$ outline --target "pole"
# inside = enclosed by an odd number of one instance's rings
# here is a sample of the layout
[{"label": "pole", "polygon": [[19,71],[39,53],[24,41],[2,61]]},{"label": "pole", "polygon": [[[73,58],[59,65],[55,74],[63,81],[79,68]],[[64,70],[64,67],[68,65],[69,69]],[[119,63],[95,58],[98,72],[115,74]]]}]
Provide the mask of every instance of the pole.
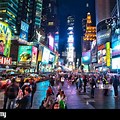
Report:
[{"label": "pole", "polygon": [[117,15],[118,19],[120,16],[119,5],[119,0],[117,0]]}]

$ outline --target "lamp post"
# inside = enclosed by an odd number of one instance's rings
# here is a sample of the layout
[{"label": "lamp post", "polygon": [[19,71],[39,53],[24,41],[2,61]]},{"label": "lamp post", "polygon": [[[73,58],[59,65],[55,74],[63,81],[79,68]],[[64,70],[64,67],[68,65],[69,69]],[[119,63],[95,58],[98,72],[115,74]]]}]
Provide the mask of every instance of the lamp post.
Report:
[{"label": "lamp post", "polygon": [[119,18],[120,17],[120,13],[119,4],[119,0],[115,1],[117,2],[117,17]]}]

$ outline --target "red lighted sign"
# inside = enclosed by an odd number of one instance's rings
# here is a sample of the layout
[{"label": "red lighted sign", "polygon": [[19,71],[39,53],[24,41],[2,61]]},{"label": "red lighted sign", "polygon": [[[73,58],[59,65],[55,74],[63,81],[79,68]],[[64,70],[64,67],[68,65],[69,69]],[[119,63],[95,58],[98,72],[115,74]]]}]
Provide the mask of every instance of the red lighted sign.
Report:
[{"label": "red lighted sign", "polygon": [[102,45],[98,46],[98,51],[104,49],[105,47],[105,45]]},{"label": "red lighted sign", "polygon": [[13,64],[12,63],[12,58],[9,58],[0,56],[0,64],[9,65]]}]

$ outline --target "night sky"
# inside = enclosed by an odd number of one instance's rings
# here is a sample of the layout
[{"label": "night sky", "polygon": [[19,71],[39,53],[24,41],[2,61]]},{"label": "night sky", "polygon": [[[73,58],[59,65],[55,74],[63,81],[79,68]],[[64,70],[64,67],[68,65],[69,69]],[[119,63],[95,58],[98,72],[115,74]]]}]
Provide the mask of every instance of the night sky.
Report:
[{"label": "night sky", "polygon": [[[60,30],[60,37],[59,48],[59,52],[61,55],[62,51],[65,51],[66,50],[67,38],[67,30],[66,32],[67,28],[66,24],[67,22],[67,16],[71,15],[75,17],[75,50],[77,54],[77,58],[78,56],[80,59],[81,53],[81,42],[80,44],[82,33],[82,19],[87,17],[87,12],[90,12],[91,13],[93,25],[95,26],[95,10],[94,3],[95,5],[95,0],[58,0],[59,6],[59,10],[58,15],[59,13]],[[86,3],[89,3],[89,8],[86,7]]]}]

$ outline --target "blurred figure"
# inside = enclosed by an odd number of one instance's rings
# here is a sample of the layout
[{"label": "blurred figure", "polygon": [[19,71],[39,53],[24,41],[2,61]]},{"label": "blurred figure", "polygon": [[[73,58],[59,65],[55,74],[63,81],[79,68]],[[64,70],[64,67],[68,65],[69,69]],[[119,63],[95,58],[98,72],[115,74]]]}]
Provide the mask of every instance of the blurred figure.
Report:
[{"label": "blurred figure", "polygon": [[60,106],[58,102],[55,102],[53,105],[52,109],[60,109]]},{"label": "blurred figure", "polygon": [[31,93],[30,95],[31,91],[31,88],[30,87],[26,87],[24,90],[25,95],[22,97],[22,99],[17,100],[18,106],[16,109],[30,109],[31,107]]},{"label": "blurred figure", "polygon": [[7,109],[13,109],[15,105],[17,96],[19,91],[19,87],[16,83],[16,79],[14,78],[13,78],[10,85],[6,88],[6,94],[8,98],[8,102]]},{"label": "blurred figure", "polygon": [[109,84],[108,80],[107,82],[107,77],[105,75],[103,78],[104,91],[104,96],[108,96]]},{"label": "blurred figure", "polygon": [[113,81],[114,94],[115,96],[114,95],[115,98],[118,97],[118,92],[119,80],[117,76],[115,74]]},{"label": "blurred figure", "polygon": [[62,87],[64,84],[64,80],[65,80],[64,76],[61,77],[61,81]]},{"label": "blurred figure", "polygon": [[90,83],[91,87],[91,98],[94,98],[94,93],[96,86],[96,82],[94,77],[93,76]]}]

